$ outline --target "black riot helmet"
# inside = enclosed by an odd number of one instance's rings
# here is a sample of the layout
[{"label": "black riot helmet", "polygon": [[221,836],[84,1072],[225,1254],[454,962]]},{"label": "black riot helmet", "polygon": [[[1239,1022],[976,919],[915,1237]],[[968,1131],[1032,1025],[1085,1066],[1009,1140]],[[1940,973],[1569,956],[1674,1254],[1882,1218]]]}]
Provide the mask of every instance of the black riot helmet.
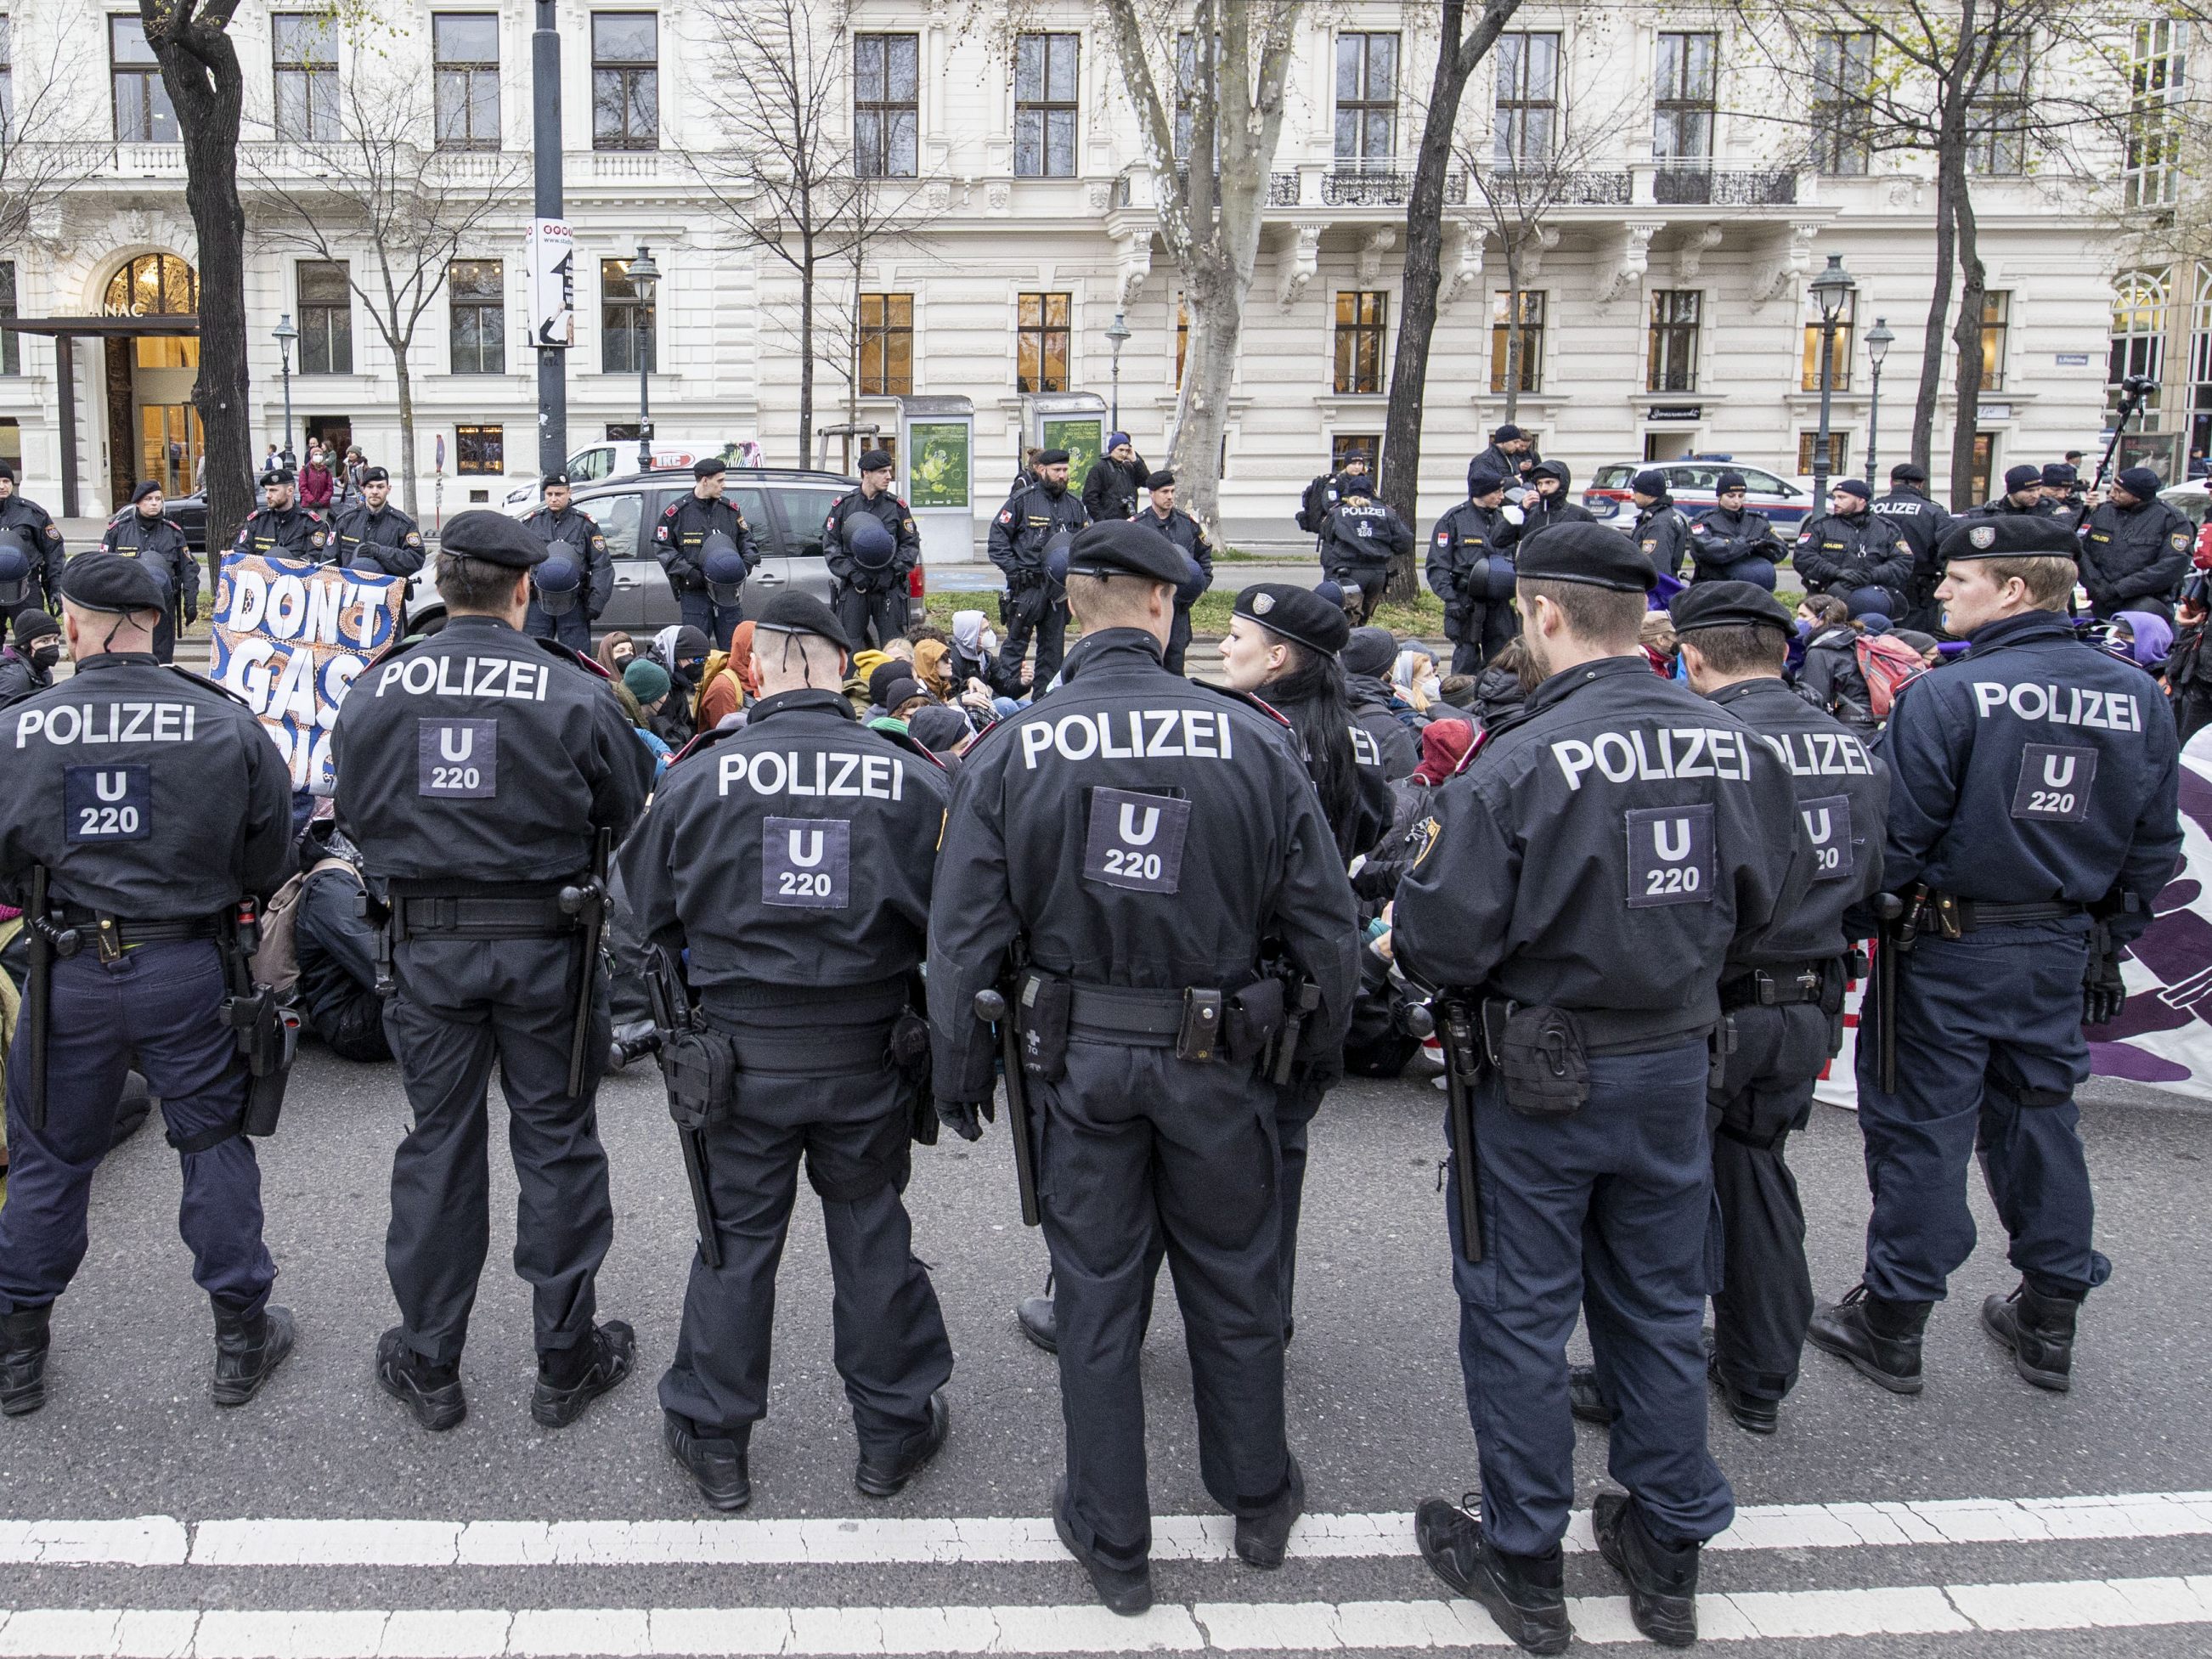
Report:
[{"label": "black riot helmet", "polygon": [[706,537],[702,548],[701,569],[713,602],[719,606],[732,606],[738,605],[748,568],[735,544],[726,534],[716,530]]},{"label": "black riot helmet", "polygon": [[22,604],[27,596],[33,566],[19,535],[11,532],[0,532],[0,608],[11,608]]},{"label": "black riot helmet", "polygon": [[559,617],[574,609],[579,602],[581,586],[581,567],[572,545],[563,540],[550,544],[546,558],[533,570],[532,577],[540,610],[550,617]]},{"label": "black riot helmet", "polygon": [[847,544],[856,566],[874,572],[889,567],[896,553],[896,543],[889,529],[876,516],[858,514],[850,522],[847,532]]}]

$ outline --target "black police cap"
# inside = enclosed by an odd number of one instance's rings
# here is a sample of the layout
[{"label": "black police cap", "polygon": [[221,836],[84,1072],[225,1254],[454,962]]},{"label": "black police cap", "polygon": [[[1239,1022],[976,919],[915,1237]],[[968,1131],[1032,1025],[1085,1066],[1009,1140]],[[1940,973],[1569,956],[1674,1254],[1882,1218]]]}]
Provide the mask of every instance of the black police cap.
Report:
[{"label": "black police cap", "polygon": [[891,469],[895,465],[893,456],[887,451],[878,447],[866,452],[860,456],[858,464],[859,471],[862,472]]},{"label": "black police cap", "polygon": [[1492,469],[1481,467],[1470,473],[1468,480],[1469,496],[1474,500],[1504,489],[1505,479]]},{"label": "black police cap", "polygon": [[1067,550],[1067,574],[1093,576],[1133,574],[1170,585],[1181,585],[1188,572],[1182,552],[1161,534],[1135,520],[1107,520],[1085,527],[1072,538]]},{"label": "black police cap", "polygon": [[290,485],[295,482],[294,475],[288,468],[276,467],[264,471],[259,481],[262,487],[275,485]]},{"label": "black police cap", "polygon": [[156,480],[144,480],[138,483],[133,487],[130,497],[131,505],[135,506],[153,495],[162,493],[162,485]]},{"label": "black police cap", "polygon": [[457,514],[445,523],[441,544],[444,552],[518,570],[533,568],[548,557],[548,546],[518,521],[499,513],[484,509],[471,509]]},{"label": "black police cap", "polygon": [[2078,556],[2079,544],[2067,520],[2041,514],[2006,514],[1956,520],[1938,542],[1937,553],[1946,562],[1992,558],[2054,556],[2073,559]]},{"label": "black police cap", "polygon": [[1790,613],[1771,592],[1751,582],[1724,580],[1693,584],[1674,598],[1669,605],[1669,615],[1677,635],[1713,627],[1759,624],[1785,632],[1793,625]]},{"label": "black police cap", "polygon": [[82,609],[123,614],[146,611],[159,611],[167,609],[167,595],[149,567],[137,559],[111,553],[88,552],[68,560],[60,581],[62,598]]},{"label": "black police cap", "polygon": [[546,490],[555,487],[568,488],[571,481],[566,472],[552,472],[545,475],[541,478],[540,489],[542,495]]},{"label": "black police cap", "polygon": [[363,485],[369,483],[389,481],[389,472],[385,467],[371,465],[363,469],[359,475],[357,482]]},{"label": "black police cap", "polygon": [[1161,470],[1150,472],[1144,481],[1144,487],[1148,490],[1157,490],[1174,486],[1176,481],[1172,471]]},{"label": "black police cap", "polygon": [[1066,450],[1055,448],[1041,451],[1036,459],[1036,465],[1041,466],[1067,464],[1070,460],[1070,454]]},{"label": "black police cap", "polygon": [[1332,657],[1342,651],[1351,635],[1350,624],[1340,605],[1296,584],[1265,583],[1249,586],[1238,594],[1234,605],[1235,614],[1247,617],[1286,639]]},{"label": "black police cap", "polygon": [[755,622],[756,635],[764,633],[810,635],[823,639],[849,654],[854,647],[833,611],[820,600],[801,592],[787,592],[769,599]]},{"label": "black police cap", "polygon": [[1618,591],[1649,592],[1656,584],[1656,573],[1651,561],[1627,536],[1598,523],[1570,522],[1543,528],[1518,544],[1517,573],[1523,579],[1573,581]]},{"label": "black police cap", "polygon": [[696,462],[692,468],[695,479],[702,480],[725,473],[727,470],[726,463],[719,457],[706,457]]}]

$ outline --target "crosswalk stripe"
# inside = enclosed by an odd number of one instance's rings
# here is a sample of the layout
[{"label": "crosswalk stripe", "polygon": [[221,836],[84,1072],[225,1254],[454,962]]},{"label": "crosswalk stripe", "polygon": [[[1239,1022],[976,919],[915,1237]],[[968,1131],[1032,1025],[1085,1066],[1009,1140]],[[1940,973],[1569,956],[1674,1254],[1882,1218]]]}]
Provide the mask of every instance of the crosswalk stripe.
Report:
[{"label": "crosswalk stripe", "polygon": [[[860,1656],[1315,1651],[1510,1645],[1486,1613],[1469,1601],[1408,1601],[1160,1604],[1139,1619],[1119,1619],[1096,1605],[892,1607],[335,1610],[32,1609],[0,1613],[0,1654],[14,1659],[723,1659],[758,1655]],[[1700,1635],[1706,1641],[2044,1632],[2212,1624],[2212,1575],[2198,1577],[1705,1595],[1699,1601]],[[1640,1642],[1623,1597],[1569,1598],[1569,1611],[1579,1638],[1595,1645]]]}]

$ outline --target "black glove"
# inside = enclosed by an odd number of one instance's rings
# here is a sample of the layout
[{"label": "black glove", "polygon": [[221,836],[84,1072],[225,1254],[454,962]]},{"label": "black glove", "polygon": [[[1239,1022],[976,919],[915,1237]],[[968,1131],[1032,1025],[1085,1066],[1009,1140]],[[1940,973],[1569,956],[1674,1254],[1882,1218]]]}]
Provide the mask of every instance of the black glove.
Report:
[{"label": "black glove", "polygon": [[910,1114],[910,1139],[915,1142],[926,1146],[933,1146],[938,1143],[939,1126],[938,1117],[928,1093],[925,1091],[915,1095]]},{"label": "black glove", "polygon": [[995,1103],[988,1099],[973,1102],[952,1101],[940,1097],[936,1100],[935,1115],[941,1124],[951,1128],[963,1139],[970,1142],[980,1140],[982,1133],[981,1121],[995,1120]]},{"label": "black glove", "polygon": [[2106,1025],[2118,1018],[2125,1005],[2126,992],[2119,965],[2119,948],[2111,941],[2107,932],[2100,926],[2093,934],[2083,981],[2083,1025]]},{"label": "black glove", "polygon": [[185,607],[183,614],[185,625],[190,626],[196,623],[198,613],[197,605],[191,605]]}]

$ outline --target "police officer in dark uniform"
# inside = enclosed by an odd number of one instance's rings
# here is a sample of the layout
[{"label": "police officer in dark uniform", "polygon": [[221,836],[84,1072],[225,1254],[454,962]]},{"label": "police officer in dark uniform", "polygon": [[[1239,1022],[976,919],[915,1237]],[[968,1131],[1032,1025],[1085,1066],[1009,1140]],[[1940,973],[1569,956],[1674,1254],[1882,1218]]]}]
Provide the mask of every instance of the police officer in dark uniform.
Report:
[{"label": "police officer in dark uniform", "polygon": [[[2093,1246],[2093,1198],[2072,1092],[2090,1072],[2083,1022],[2110,1020],[2123,1001],[2117,951],[2142,932],[2180,853],[2176,726],[2141,671],[2081,641],[2063,613],[2075,582],[2074,539],[2063,521],[2021,514],[1956,523],[1942,539],[1944,626],[1972,647],[1901,692],[1879,744],[1895,779],[1887,824],[1883,882],[1907,907],[1879,947],[1896,953],[1895,1034],[1882,1032],[1878,999],[1870,999],[1858,1032],[1858,1112],[1873,1200],[1862,1284],[1813,1317],[1810,1340],[1893,1393],[1920,1392],[1922,1331],[1977,1237],[1965,1190],[1968,1160],[1978,1157],[2021,1283],[2009,1297],[1988,1297],[1982,1321],[2027,1382],[2060,1392],[2069,1388],[2078,1308],[2112,1265]],[[1895,1087],[1884,1086],[1881,1053],[1893,1041]]]},{"label": "police officer in dark uniform", "polygon": [[994,1043],[973,1006],[1012,953],[1036,1134],[1040,1204],[1052,1259],[1068,1466],[1054,1499],[1056,1529],[1110,1609],[1134,1615],[1152,1602],[1139,1350],[1150,1245],[1157,1232],[1172,1264],[1195,1377],[1202,1476],[1214,1499],[1237,1513],[1237,1550],[1248,1564],[1277,1566],[1304,1491],[1285,1430],[1275,1161],[1269,1084],[1257,1068],[1276,1001],[1259,964],[1271,938],[1319,991],[1300,1048],[1340,1046],[1357,977],[1354,914],[1340,857],[1283,723],[1261,705],[1166,674],[1161,663],[1182,561],[1157,533],[1127,521],[1091,527],[1073,539],[1066,570],[1071,604],[1087,630],[1048,699],[994,727],[967,756],[946,828],[930,919],[928,986],[939,1116],[971,1140],[992,1097]]},{"label": "police officer in dark uniform", "polygon": [[1732,715],[1650,672],[1637,641],[1655,570],[1633,542],[1597,524],[1546,530],[1522,548],[1519,592],[1527,647],[1544,679],[1443,790],[1440,823],[1397,889],[1392,939],[1407,975],[1467,1000],[1491,1054],[1474,1085],[1480,1260],[1468,1261],[1456,1191],[1447,1207],[1462,1311],[1461,1356],[1481,1462],[1480,1520],[1439,1498],[1419,1505],[1416,1534],[1431,1567],[1533,1651],[1559,1652],[1571,1638],[1559,1555],[1575,1489],[1565,1340],[1584,1308],[1605,1396],[1621,1403],[1609,1464],[1631,1495],[1601,1494],[1594,1511],[1600,1547],[1629,1583],[1631,1614],[1647,1636],[1679,1645],[1694,1638],[1698,1547],[1731,1522],[1732,1494],[1706,1449],[1705,1365],[1700,1343],[1712,1176],[1705,1092],[1723,965],[1792,908],[1806,878],[1789,776],[1776,753]]},{"label": "police officer in dark uniform", "polygon": [[1691,540],[1688,518],[1674,505],[1665,471],[1649,467],[1636,473],[1631,481],[1630,495],[1638,514],[1629,533],[1657,571],[1678,578]]},{"label": "police officer in dark uniform", "polygon": [[295,476],[288,468],[277,467],[263,473],[264,505],[252,511],[241,524],[231,551],[320,562],[330,560],[327,528],[319,514],[296,504]]},{"label": "police officer in dark uniform", "polygon": [[0,723],[0,896],[19,908],[32,905],[34,867],[47,872],[46,915],[26,924],[75,936],[49,965],[42,1030],[34,1033],[27,1005],[7,1064],[8,1199],[0,1213],[0,1413],[25,1415],[43,1405],[51,1310],[83,1261],[89,1186],[111,1138],[126,1072],[135,1065],[158,1098],[184,1173],[179,1227],[193,1255],[195,1279],[211,1299],[216,1330],[216,1405],[246,1404],[293,1347],[292,1315],[268,1301],[276,1270],[263,1242],[259,1170],[244,1127],[250,1077],[223,1007],[230,985],[221,946],[241,898],[265,897],[289,874],[292,844],[289,768],[264,729],[239,701],[208,681],[155,662],[151,634],[168,599],[146,564],[95,551],[71,561],[63,578],[64,624],[76,675],[8,708]]},{"label": "police officer in dark uniform", "polygon": [[1748,509],[1747,483],[1741,473],[1723,471],[1716,480],[1717,506],[1690,521],[1690,551],[1692,582],[1747,581],[1771,592],[1776,583],[1776,568],[1788,555],[1766,514]]},{"label": "police officer in dark uniform", "polygon": [[145,480],[133,488],[131,505],[113,518],[106,527],[96,550],[143,561],[169,597],[154,640],[154,654],[164,664],[173,659],[175,639],[181,629],[198,620],[200,563],[191,552],[183,532],[163,514],[163,494],[158,483]]},{"label": "police officer in dark uniform", "polygon": [[1911,551],[1912,567],[1907,586],[1905,613],[1894,619],[1901,625],[1933,632],[1938,623],[1932,595],[1942,573],[1935,548],[1952,521],[1952,515],[1929,497],[1927,470],[1907,461],[1892,467],[1889,492],[1872,502],[1871,512],[1894,523],[1903,543]]},{"label": "police officer in dark uniform", "polygon": [[2009,467],[2004,476],[2005,494],[1974,508],[1963,516],[1976,517],[2020,515],[2045,516],[2041,468],[2029,463]]},{"label": "police officer in dark uniform", "polygon": [[871,1497],[893,1496],[944,1444],[952,1353],[929,1273],[914,1255],[903,1199],[918,1105],[927,1117],[927,1031],[909,1001],[922,957],[948,781],[936,762],[912,742],[853,723],[841,691],[852,641],[819,600],[788,592],[771,599],[757,621],[754,651],[762,690],[742,731],[708,734],[670,774],[621,859],[624,885],[640,934],[672,957],[688,952],[688,977],[709,1032],[732,1045],[737,1084],[701,1138],[720,1261],[695,1254],[674,1360],[659,1383],[666,1444],[714,1508],[734,1511],[749,1502],[749,1432],[768,1407],[774,1292],[802,1153],[823,1211],[835,1291],[835,1354],[860,1441],[857,1486]]},{"label": "police officer in dark uniform", "polygon": [[1213,550],[1202,526],[1192,515],[1176,507],[1176,482],[1172,471],[1160,471],[1147,474],[1143,483],[1149,494],[1149,507],[1136,514],[1136,521],[1162,535],[1183,553],[1189,565],[1176,591],[1175,613],[1163,661],[1170,674],[1183,675],[1188,644],[1192,635],[1191,611],[1197,599],[1211,588],[1214,580]]},{"label": "police officer in dark uniform", "polygon": [[[556,641],[573,650],[587,654],[591,648],[591,627],[612,596],[612,560],[604,535],[590,513],[573,504],[571,488],[565,474],[550,474],[541,483],[541,505],[520,521],[547,546],[548,560],[534,569],[531,602],[523,630],[534,638]],[[556,560],[567,565],[567,571],[548,571]],[[555,592],[549,605],[546,588],[550,582]],[[566,550],[555,554],[556,544]]]},{"label": "police officer in dark uniform", "polygon": [[[894,461],[889,452],[875,448],[860,457],[860,487],[839,498],[830,508],[823,529],[823,551],[830,574],[836,584],[836,609],[842,629],[858,648],[872,642],[879,649],[905,635],[911,573],[922,559],[918,531],[908,504],[890,491]],[[852,533],[857,519],[872,519],[882,529],[892,551],[889,559],[861,562],[853,544]]]},{"label": "police officer in dark uniform", "polygon": [[409,514],[389,502],[391,485],[387,470],[379,465],[362,468],[352,482],[359,489],[361,499],[337,511],[330,530],[338,563],[343,568],[358,568],[398,577],[412,577],[424,563],[425,549],[418,525]]},{"label": "police officer in dark uniform", "polygon": [[1064,587],[1046,565],[1048,547],[1087,526],[1091,520],[1079,496],[1067,489],[1069,458],[1066,450],[1048,449],[1037,455],[1035,482],[1018,488],[993,521],[987,544],[989,556],[1006,578],[1005,636],[995,667],[997,683],[1010,695],[1018,694],[1020,670],[1033,634],[1038,652],[1030,685],[1041,694],[1059,671],[1064,656],[1068,605]]},{"label": "police officer in dark uniform", "polygon": [[[1790,775],[1812,869],[1808,893],[1754,948],[1731,951],[1719,991],[1728,1034],[1708,1093],[1715,1188],[1723,1243],[1724,1285],[1714,1293],[1716,1345],[1710,1368],[1734,1421],[1750,1433],[1773,1433],[1780,1402],[1796,1382],[1814,1298],[1804,1250],[1804,1212],[1784,1156],[1787,1137],[1808,1123],[1816,1079],[1840,1044],[1849,942],[1844,916],[1879,892],[1890,785],[1887,768],[1850,730],[1796,696],[1781,678],[1791,618],[1770,592],[1749,583],[1698,583],[1674,599],[1670,609],[1690,687],[1745,723],[1779,757]],[[1576,1415],[1608,1423],[1614,1413],[1600,1395],[1594,1372],[1578,1367],[1573,1376]]]},{"label": "police officer in dark uniform", "polygon": [[1509,550],[1520,538],[1522,526],[1507,517],[1504,506],[1504,477],[1484,469],[1470,476],[1471,498],[1447,512],[1435,525],[1425,571],[1428,584],[1444,603],[1446,635],[1455,644],[1449,672],[1468,675],[1480,671],[1519,631],[1519,619],[1511,605],[1516,572]]},{"label": "police officer in dark uniform", "polygon": [[2095,616],[2102,620],[2126,610],[2148,610],[2172,620],[2172,602],[2190,570],[2196,538],[2196,529],[2186,517],[2158,498],[2161,480],[2152,468],[2136,466],[2122,469],[2116,477],[2109,500],[2091,511],[2081,527],[2080,574]]},{"label": "police officer in dark uniform", "polygon": [[2051,515],[2079,520],[2084,506],[2085,495],[2077,471],[2069,462],[2045,463],[2041,471],[2041,484],[2044,509]]},{"label": "police officer in dark uniform", "polygon": [[1411,554],[1415,544],[1414,532],[1395,510],[1376,498],[1372,481],[1364,475],[1348,475],[1340,480],[1340,497],[1327,515],[1321,533],[1320,559],[1324,577],[1337,583],[1346,595],[1346,609],[1356,624],[1364,624],[1381,599],[1393,556]]},{"label": "police officer in dark uniform", "polygon": [[1809,593],[1831,593],[1848,603],[1856,595],[1863,605],[1879,599],[1882,613],[1893,618],[1905,614],[1912,566],[1911,555],[1893,520],[1870,512],[1871,491],[1864,482],[1851,477],[1834,483],[1830,494],[1831,512],[1805,522],[1793,550],[1792,562]]},{"label": "police officer in dark uniform", "polygon": [[1367,477],[1370,465],[1365,453],[1356,452],[1346,456],[1340,467],[1312,478],[1302,493],[1300,507],[1293,520],[1299,528],[1316,536],[1317,549],[1328,513],[1342,497],[1344,482],[1352,476]]},{"label": "police officer in dark uniform", "polygon": [[32,580],[27,594],[14,605],[0,608],[0,622],[25,608],[40,608],[58,616],[60,582],[65,556],[64,537],[43,507],[15,492],[15,475],[9,465],[0,462],[0,532],[17,532],[32,558]]},{"label": "police officer in dark uniform", "polygon": [[[395,1158],[386,1265],[404,1321],[378,1343],[378,1381],[431,1431],[453,1427],[466,1412],[458,1367],[488,1243],[487,1083],[498,1058],[521,1198],[516,1268],[533,1286],[539,1372],[532,1414],[543,1426],[562,1427],[628,1375],[635,1359],[629,1327],[593,1324],[595,1275],[612,1236],[606,1161],[595,1125],[595,1092],[610,1030],[606,990],[584,951],[595,832],[619,840],[639,814],[652,777],[651,761],[606,685],[561,650],[522,635],[531,569],[546,558],[545,545],[527,526],[494,512],[458,514],[445,527],[435,575],[450,617],[443,630],[379,660],[354,682],[332,732],[338,824],[362,851],[364,873],[388,893],[392,996],[385,1018],[414,1118]],[[568,1084],[585,974],[592,976],[580,1089]]]},{"label": "police officer in dark uniform", "polygon": [[1470,499],[1478,494],[1474,487],[1477,475],[1486,472],[1498,477],[1517,494],[1523,469],[1537,461],[1533,441],[1516,425],[1508,422],[1494,429],[1491,445],[1471,459],[1467,477]]},{"label": "police officer in dark uniform", "polygon": [[1386,781],[1394,782],[1410,775],[1420,762],[1419,748],[1413,733],[1389,705],[1389,678],[1400,646],[1388,629],[1370,626],[1352,629],[1339,655],[1345,679],[1347,701],[1354,725],[1364,734]]},{"label": "police officer in dark uniform", "polygon": [[727,650],[737,623],[743,619],[742,604],[736,599],[717,599],[703,571],[707,538],[717,533],[727,538],[750,570],[759,558],[744,514],[723,496],[727,467],[719,458],[708,457],[694,464],[694,489],[665,508],[653,532],[654,552],[679,603],[684,623],[697,628],[720,648]]}]

